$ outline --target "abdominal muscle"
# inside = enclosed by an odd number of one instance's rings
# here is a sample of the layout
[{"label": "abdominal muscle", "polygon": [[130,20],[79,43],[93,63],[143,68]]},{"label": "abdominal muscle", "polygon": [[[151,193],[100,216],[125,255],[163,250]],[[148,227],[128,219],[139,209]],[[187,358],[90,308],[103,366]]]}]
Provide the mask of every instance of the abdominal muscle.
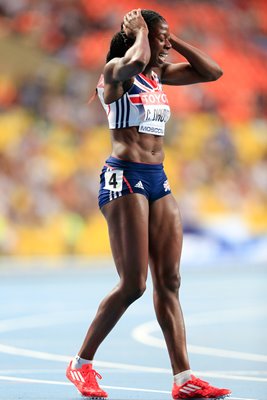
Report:
[{"label": "abdominal muscle", "polygon": [[138,127],[128,127],[130,128],[116,129],[111,129],[112,147],[112,156],[125,160],[136,162],[153,164],[154,163],[162,163],[164,159],[163,144],[163,137],[149,134],[141,133],[138,132]]}]

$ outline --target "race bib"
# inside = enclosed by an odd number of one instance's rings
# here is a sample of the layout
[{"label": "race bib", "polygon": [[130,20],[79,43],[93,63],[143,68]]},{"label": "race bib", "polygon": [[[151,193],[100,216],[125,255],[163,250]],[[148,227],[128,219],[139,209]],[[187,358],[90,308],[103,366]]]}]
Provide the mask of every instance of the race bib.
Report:
[{"label": "race bib", "polygon": [[104,176],[105,180],[105,184],[104,189],[107,189],[115,192],[119,192],[122,191],[123,179],[123,170],[117,170],[113,169],[115,170],[107,171],[105,172]]},{"label": "race bib", "polygon": [[139,94],[144,108],[144,120],[140,123],[139,128],[139,132],[151,134],[156,135],[163,136],[165,131],[165,123],[169,120],[170,116],[170,108],[168,102],[167,95],[163,92],[144,92]]}]

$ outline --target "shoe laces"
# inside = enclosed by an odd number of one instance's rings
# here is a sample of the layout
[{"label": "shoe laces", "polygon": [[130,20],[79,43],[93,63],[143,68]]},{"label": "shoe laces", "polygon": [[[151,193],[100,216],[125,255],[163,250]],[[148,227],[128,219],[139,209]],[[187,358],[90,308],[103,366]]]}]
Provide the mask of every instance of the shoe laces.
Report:
[{"label": "shoe laces", "polygon": [[84,380],[85,378],[86,383],[89,383],[91,387],[95,389],[99,389],[99,386],[97,382],[96,378],[101,379],[102,379],[102,376],[95,370],[89,365],[85,365],[83,368]]}]

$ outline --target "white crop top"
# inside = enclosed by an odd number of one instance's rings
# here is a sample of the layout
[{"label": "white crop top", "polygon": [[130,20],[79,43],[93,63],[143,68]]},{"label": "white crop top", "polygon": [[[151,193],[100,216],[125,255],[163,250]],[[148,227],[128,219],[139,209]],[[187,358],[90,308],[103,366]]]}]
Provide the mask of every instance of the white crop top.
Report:
[{"label": "white crop top", "polygon": [[162,136],[163,136],[165,131],[165,123],[170,119],[170,109],[166,95],[162,90],[162,86],[156,73],[152,72],[152,80],[141,74],[136,76],[130,89],[119,99],[109,104],[104,104],[104,78],[102,74],[97,86],[97,92],[101,102],[106,112],[110,129],[114,129],[125,128],[134,126],[138,126],[138,132]]}]

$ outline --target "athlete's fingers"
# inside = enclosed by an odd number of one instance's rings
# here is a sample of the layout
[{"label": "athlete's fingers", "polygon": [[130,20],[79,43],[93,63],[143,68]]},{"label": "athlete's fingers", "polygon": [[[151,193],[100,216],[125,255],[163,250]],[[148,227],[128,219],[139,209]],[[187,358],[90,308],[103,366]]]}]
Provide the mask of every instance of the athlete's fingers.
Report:
[{"label": "athlete's fingers", "polygon": [[134,17],[137,15],[138,15],[138,11],[142,9],[135,9],[133,10],[132,10],[125,15],[125,17],[129,18]]}]

